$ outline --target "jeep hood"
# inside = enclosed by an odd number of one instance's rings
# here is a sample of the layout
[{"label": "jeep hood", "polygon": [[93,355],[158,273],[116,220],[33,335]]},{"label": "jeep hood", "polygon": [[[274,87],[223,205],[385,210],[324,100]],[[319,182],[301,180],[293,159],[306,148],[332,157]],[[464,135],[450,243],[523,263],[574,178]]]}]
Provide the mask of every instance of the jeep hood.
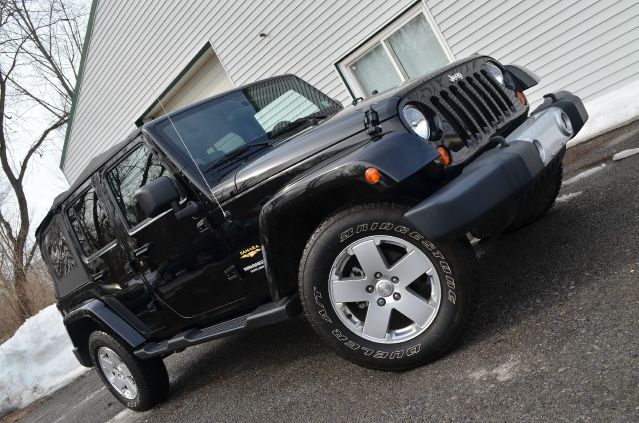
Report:
[{"label": "jeep hood", "polygon": [[361,103],[348,107],[324,121],[318,126],[302,132],[274,147],[266,150],[260,155],[256,155],[236,170],[235,175],[236,194],[242,192],[258,184],[283,172],[296,174],[325,161],[356,144],[370,140],[364,126],[364,114],[372,106],[379,114],[381,122],[389,119],[396,115],[399,98],[394,96],[392,91]]}]

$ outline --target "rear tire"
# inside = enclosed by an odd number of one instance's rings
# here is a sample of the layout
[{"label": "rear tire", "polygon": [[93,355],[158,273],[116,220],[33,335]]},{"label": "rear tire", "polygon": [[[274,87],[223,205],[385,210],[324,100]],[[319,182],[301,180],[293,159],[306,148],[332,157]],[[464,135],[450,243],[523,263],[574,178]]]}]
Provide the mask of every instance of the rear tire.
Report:
[{"label": "rear tire", "polygon": [[427,241],[403,216],[407,208],[391,204],[369,204],[350,208],[329,217],[318,227],[309,240],[303,254],[299,271],[299,291],[306,316],[319,336],[339,354],[358,365],[380,370],[401,370],[417,367],[440,356],[450,348],[460,335],[469,312],[471,287],[475,257],[467,240],[455,240],[444,243]]},{"label": "rear tire", "polygon": [[102,381],[115,397],[126,406],[135,411],[146,411],[153,407],[165,398],[169,387],[167,370],[162,360],[158,358],[143,360],[136,357],[119,341],[105,332],[97,331],[91,334],[89,338],[89,351],[94,365]]}]

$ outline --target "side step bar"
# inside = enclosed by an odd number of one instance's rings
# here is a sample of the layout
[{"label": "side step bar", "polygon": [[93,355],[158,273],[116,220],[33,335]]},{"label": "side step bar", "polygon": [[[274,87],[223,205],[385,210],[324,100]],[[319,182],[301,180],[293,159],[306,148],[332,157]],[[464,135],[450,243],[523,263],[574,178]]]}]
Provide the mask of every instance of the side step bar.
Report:
[{"label": "side step bar", "polygon": [[301,306],[298,294],[282,298],[278,301],[264,304],[256,309],[251,313],[204,328],[198,329],[190,329],[180,333],[169,339],[161,341],[148,343],[134,351],[135,356],[144,359],[167,354],[184,348],[244,331],[253,329],[283,321],[295,316],[301,312]]}]

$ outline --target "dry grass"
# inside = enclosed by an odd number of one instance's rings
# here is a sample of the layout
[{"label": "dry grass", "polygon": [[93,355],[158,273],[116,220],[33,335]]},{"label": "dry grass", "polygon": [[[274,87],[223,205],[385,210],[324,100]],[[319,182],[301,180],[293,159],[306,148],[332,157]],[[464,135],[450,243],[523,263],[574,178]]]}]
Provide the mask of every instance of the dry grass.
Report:
[{"label": "dry grass", "polygon": [[0,290],[0,344],[13,335],[23,322],[20,311],[24,309],[28,311],[29,315],[33,315],[55,301],[52,283],[44,264],[37,263],[33,265],[28,274],[27,281],[28,299],[21,301],[12,289],[8,289]]}]

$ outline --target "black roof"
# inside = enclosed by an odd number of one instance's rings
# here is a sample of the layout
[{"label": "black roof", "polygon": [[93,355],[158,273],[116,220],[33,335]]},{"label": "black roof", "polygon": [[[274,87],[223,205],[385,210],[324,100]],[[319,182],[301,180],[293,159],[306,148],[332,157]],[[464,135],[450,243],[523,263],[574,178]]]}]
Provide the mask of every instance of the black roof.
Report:
[{"label": "black roof", "polygon": [[109,160],[141,134],[141,129],[138,128],[133,131],[122,141],[118,143],[91,159],[80,174],[67,190],[55,197],[51,206],[46,216],[38,226],[36,230],[36,237],[46,224],[51,218],[51,216],[62,203],[68,198],[89,179],[90,179],[95,172]]}]

